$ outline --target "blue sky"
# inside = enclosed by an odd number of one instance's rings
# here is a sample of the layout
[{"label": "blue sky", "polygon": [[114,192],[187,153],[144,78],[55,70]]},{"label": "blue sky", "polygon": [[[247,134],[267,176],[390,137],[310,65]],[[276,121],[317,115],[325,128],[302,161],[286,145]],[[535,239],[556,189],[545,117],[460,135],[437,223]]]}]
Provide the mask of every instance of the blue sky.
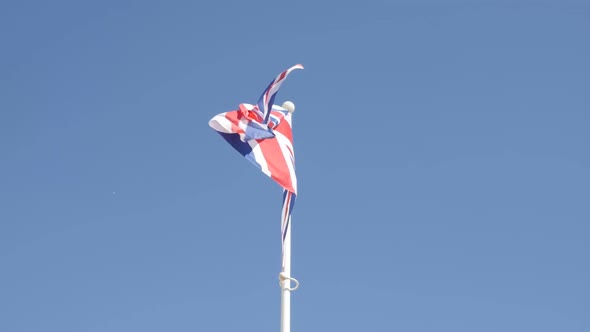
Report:
[{"label": "blue sky", "polygon": [[200,1],[3,1],[0,8],[0,331],[277,331],[279,327],[280,211],[281,189],[233,151],[206,123],[214,115],[234,108],[241,102],[254,102],[274,75],[298,62],[307,68],[290,75],[276,99],[295,101],[294,130],[300,193],[293,217],[293,274],[302,284],[292,297],[292,331],[468,331],[589,331],[590,179],[590,92],[590,3],[583,1],[371,1],[334,3],[262,1]]}]

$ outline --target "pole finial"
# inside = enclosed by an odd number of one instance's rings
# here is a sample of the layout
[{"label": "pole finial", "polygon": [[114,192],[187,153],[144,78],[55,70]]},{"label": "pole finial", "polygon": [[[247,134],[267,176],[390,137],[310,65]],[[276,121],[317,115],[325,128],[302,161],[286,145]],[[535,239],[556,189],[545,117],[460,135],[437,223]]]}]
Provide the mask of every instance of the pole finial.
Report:
[{"label": "pole finial", "polygon": [[282,107],[291,113],[293,113],[295,110],[295,106],[293,102],[289,101],[285,101],[282,105]]}]

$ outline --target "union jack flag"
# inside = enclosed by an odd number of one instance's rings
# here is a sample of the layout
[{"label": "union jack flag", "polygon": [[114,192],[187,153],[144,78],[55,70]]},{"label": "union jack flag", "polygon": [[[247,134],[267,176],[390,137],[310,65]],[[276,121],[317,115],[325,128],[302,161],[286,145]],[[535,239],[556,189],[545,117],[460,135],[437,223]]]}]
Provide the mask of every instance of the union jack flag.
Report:
[{"label": "union jack flag", "polygon": [[283,205],[281,228],[283,244],[289,227],[291,213],[297,192],[297,180],[295,170],[295,161],[293,145],[292,124],[292,114],[284,108],[273,104],[276,94],[280,87],[291,71],[304,68],[298,64],[280,73],[263,92],[256,105],[240,103],[238,109],[216,115],[209,121],[209,125],[215,130],[235,149],[264,173],[284,188]]}]

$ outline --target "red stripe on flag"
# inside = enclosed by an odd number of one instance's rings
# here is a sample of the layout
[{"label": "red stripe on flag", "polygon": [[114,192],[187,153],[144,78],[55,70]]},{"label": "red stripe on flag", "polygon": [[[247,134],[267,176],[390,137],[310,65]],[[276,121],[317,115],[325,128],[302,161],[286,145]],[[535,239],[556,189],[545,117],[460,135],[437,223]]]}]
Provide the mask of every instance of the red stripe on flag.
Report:
[{"label": "red stripe on flag", "polygon": [[289,168],[281,150],[278,141],[275,139],[269,139],[265,140],[259,140],[258,143],[265,158],[272,178],[278,183],[286,189],[293,192],[294,190],[289,169]]},{"label": "red stripe on flag", "polygon": [[230,111],[225,114],[225,117],[231,122],[232,128],[232,132],[237,133],[242,133],[245,131],[237,125],[239,122],[241,113],[238,111]]},{"label": "red stripe on flag", "polygon": [[283,118],[277,127],[274,128],[275,131],[277,131],[282,134],[293,144],[293,138],[291,125],[287,122],[287,120]]}]

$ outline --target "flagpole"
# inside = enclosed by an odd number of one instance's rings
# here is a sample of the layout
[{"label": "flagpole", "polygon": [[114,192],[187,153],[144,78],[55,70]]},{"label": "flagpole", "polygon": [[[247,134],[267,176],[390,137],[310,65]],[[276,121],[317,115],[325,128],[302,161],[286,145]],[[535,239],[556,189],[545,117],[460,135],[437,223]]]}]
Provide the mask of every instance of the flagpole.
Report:
[{"label": "flagpole", "polygon": [[291,292],[296,290],[299,286],[299,282],[294,278],[291,277],[291,219],[289,216],[289,226],[286,231],[284,242],[283,255],[284,264],[282,272],[279,275],[281,290],[281,332],[290,332],[290,298]]},{"label": "flagpole", "polygon": [[[299,287],[299,283],[296,279],[291,277],[291,230],[292,226],[290,213],[289,213],[284,237],[283,244],[283,264],[282,271],[279,276],[281,291],[281,332],[290,332],[290,324],[291,316],[290,299],[291,291],[295,290]],[[281,106],[286,109],[291,113],[295,111],[295,106],[291,101],[287,101]]]},{"label": "flagpole", "polygon": [[290,279],[291,261],[291,224],[289,226],[286,232],[284,243],[284,265],[283,270],[279,276],[281,288],[281,332],[290,332],[290,301],[291,283]]}]

